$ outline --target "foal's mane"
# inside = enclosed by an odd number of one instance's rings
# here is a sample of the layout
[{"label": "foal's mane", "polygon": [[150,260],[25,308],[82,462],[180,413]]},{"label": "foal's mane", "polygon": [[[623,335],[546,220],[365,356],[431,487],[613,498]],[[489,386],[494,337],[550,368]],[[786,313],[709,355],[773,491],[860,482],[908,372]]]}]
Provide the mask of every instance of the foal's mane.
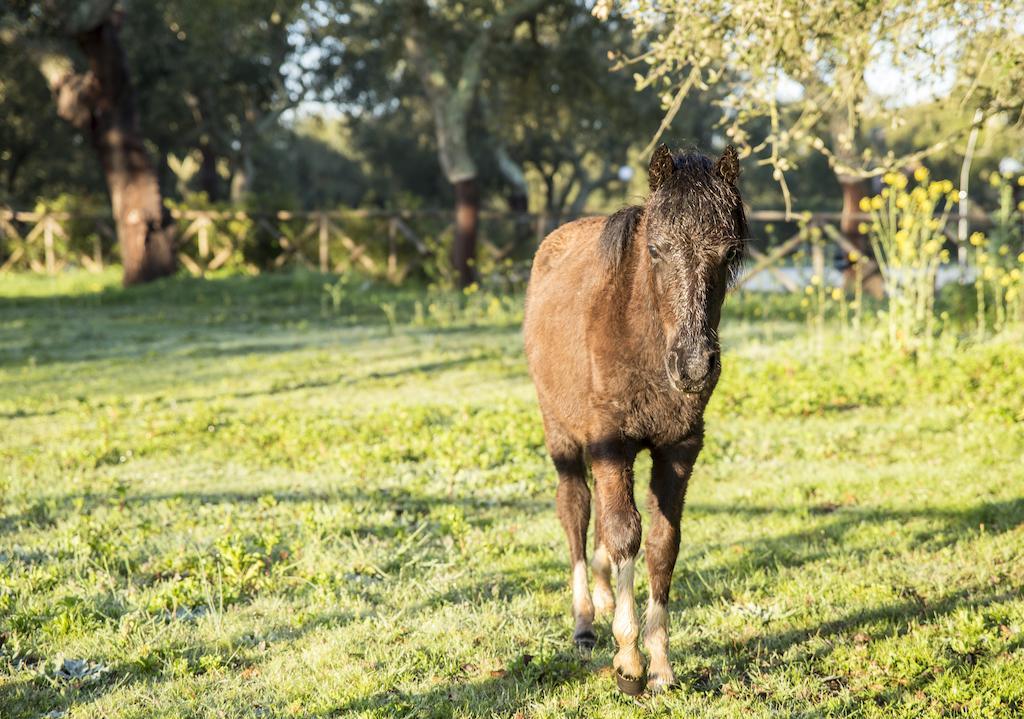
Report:
[{"label": "foal's mane", "polygon": [[715,162],[709,157],[693,148],[672,155],[673,170],[667,176],[658,178],[657,182],[667,184],[671,194],[652,195],[644,205],[631,205],[617,211],[608,218],[599,236],[599,254],[608,271],[616,271],[626,256],[634,236],[638,231],[645,213],[683,212],[724,223],[731,220],[743,238],[747,233],[745,213],[736,190],[714,172]]},{"label": "foal's mane", "polygon": [[606,267],[612,271],[617,270],[630,245],[632,238],[638,229],[644,212],[644,206],[638,205],[633,205],[621,209],[612,214],[605,223],[599,238],[599,253]]}]

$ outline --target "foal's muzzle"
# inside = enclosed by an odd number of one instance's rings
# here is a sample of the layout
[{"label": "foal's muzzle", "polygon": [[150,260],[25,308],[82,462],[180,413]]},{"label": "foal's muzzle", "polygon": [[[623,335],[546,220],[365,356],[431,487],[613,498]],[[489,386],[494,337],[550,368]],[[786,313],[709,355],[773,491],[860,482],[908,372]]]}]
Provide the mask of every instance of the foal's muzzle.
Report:
[{"label": "foal's muzzle", "polygon": [[720,369],[720,351],[716,348],[703,347],[688,350],[679,346],[674,346],[669,351],[666,358],[666,369],[671,386],[678,391],[689,393],[698,393],[704,391]]}]

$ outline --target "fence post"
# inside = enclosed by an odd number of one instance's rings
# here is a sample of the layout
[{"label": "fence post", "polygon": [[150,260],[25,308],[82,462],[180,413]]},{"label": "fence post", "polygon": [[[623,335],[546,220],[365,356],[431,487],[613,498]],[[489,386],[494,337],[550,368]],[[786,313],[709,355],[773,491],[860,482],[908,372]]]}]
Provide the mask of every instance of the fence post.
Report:
[{"label": "fence post", "polygon": [[816,239],[812,234],[811,243],[812,265],[814,275],[820,278],[823,286],[825,282],[825,259],[824,244],[820,239]]},{"label": "fence post", "polygon": [[329,240],[328,221],[325,211],[318,213],[318,236],[319,264],[320,270],[323,274],[329,271]]},{"label": "fence post", "polygon": [[45,262],[47,274],[52,275],[56,274],[53,238],[53,224],[54,220],[49,215],[44,218],[44,226],[43,233],[45,256]]},{"label": "fence post", "polygon": [[205,260],[209,255],[210,250],[208,233],[209,221],[207,218],[201,218],[198,230],[198,248],[200,256]]}]

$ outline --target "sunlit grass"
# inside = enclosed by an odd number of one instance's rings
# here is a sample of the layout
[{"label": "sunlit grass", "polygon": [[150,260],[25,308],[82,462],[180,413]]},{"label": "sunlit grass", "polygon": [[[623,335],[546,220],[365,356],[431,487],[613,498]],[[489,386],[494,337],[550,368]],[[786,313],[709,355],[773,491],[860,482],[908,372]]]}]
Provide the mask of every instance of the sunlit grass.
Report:
[{"label": "sunlit grass", "polygon": [[116,277],[79,274],[60,279],[0,277],[0,717],[37,717],[64,710],[69,717],[276,716],[634,716],[638,708],[699,716],[1018,716],[1024,709],[1024,468],[1024,348],[994,341],[913,361],[868,349],[813,354],[802,321],[787,321],[785,309],[756,317],[751,296],[725,321],[725,374],[708,413],[707,444],[690,490],[672,602],[673,658],[682,687],[664,696],[629,701],[613,689],[610,630],[604,623],[593,662],[580,664],[571,651],[566,550],[553,509],[554,481],[521,351],[515,303],[355,285],[325,303],[324,278],[306,274],[171,281],[128,291],[116,286]]}]

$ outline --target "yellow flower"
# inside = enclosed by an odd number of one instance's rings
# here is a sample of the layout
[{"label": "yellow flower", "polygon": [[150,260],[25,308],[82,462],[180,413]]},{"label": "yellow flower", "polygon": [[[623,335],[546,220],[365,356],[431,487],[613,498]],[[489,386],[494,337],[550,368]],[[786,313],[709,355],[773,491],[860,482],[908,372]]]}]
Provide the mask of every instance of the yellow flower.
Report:
[{"label": "yellow flower", "polygon": [[1020,269],[1015,268],[1010,271],[1010,277],[1015,281],[1020,279],[1022,275]]},{"label": "yellow flower", "polygon": [[809,307],[810,303],[808,299],[805,298],[801,300],[801,307],[805,308]]},{"label": "yellow flower", "polygon": [[1000,285],[1003,287],[1008,287],[1010,284],[1010,277],[1007,275],[1003,275],[1000,280]]},{"label": "yellow flower", "polygon": [[849,305],[851,309],[855,310],[859,308],[860,304],[860,303],[855,300],[851,301]]},{"label": "yellow flower", "polygon": [[809,286],[808,285],[805,289],[805,293],[808,295],[813,295],[814,291],[813,287]]},{"label": "yellow flower", "polygon": [[869,224],[862,222],[858,224],[858,233],[863,235],[869,233]]},{"label": "yellow flower", "polygon": [[994,278],[995,274],[995,270],[991,265],[984,267],[983,275],[984,279],[989,280]]},{"label": "yellow flower", "polygon": [[843,291],[839,288],[833,288],[831,295],[832,300],[838,302],[843,298]]},{"label": "yellow flower", "polygon": [[1021,264],[1024,264],[1024,252],[1020,253],[1017,258]]},{"label": "yellow flower", "polygon": [[928,179],[929,175],[929,170],[923,166],[919,166],[914,172],[914,177],[917,182],[924,182]]},{"label": "yellow flower", "polygon": [[941,246],[938,240],[933,239],[927,242],[924,247],[924,251],[928,254],[936,254],[939,250]]},{"label": "yellow flower", "polygon": [[999,248],[998,252],[1000,256],[1006,256],[1009,252],[1009,247],[1005,245],[1004,245]]},{"label": "yellow flower", "polygon": [[823,279],[819,276],[815,274],[810,279],[810,281],[813,286],[817,286],[821,284],[822,280]]},{"label": "yellow flower", "polygon": [[867,197],[862,197],[859,201],[859,209],[863,212],[868,212],[872,207],[871,199]]},{"label": "yellow flower", "polygon": [[[861,256],[859,252],[854,250],[849,253],[848,257],[851,263],[855,263],[858,262]],[[1024,253],[1022,253],[1022,258],[1024,258]],[[1024,262],[1024,259],[1021,261]]]},{"label": "yellow flower", "polygon": [[1024,200],[1023,200],[1017,204],[1017,210],[1023,213],[1024,213]]},{"label": "yellow flower", "polygon": [[1016,287],[1012,287],[1007,290],[1005,294],[1005,298],[1008,302],[1012,302],[1016,299],[1018,295],[1018,291]]},{"label": "yellow flower", "polygon": [[989,177],[989,183],[994,187],[999,187],[1002,183],[1002,178],[1000,174],[996,172],[992,172]]},{"label": "yellow flower", "polygon": [[1024,187],[1024,175],[1022,175],[1017,178],[1017,182],[1018,186],[1020,186]]},{"label": "yellow flower", "polygon": [[939,255],[941,262],[945,263],[949,262],[950,254],[948,250],[944,249],[939,253]]},{"label": "yellow flower", "polygon": [[878,210],[882,209],[884,204],[881,196],[873,196],[870,201],[871,209]]},{"label": "yellow flower", "polygon": [[942,186],[944,191],[948,193],[953,191],[954,187],[952,181],[947,179],[942,181]]},{"label": "yellow flower", "polygon": [[883,175],[883,182],[887,185],[891,186],[896,184],[897,172],[888,172]]},{"label": "yellow flower", "polygon": [[898,208],[902,209],[906,208],[909,204],[910,200],[909,196],[902,194],[897,197],[896,204]]},{"label": "yellow flower", "polygon": [[969,241],[971,245],[977,247],[981,246],[984,242],[984,234],[980,232],[975,232],[970,235]]}]

